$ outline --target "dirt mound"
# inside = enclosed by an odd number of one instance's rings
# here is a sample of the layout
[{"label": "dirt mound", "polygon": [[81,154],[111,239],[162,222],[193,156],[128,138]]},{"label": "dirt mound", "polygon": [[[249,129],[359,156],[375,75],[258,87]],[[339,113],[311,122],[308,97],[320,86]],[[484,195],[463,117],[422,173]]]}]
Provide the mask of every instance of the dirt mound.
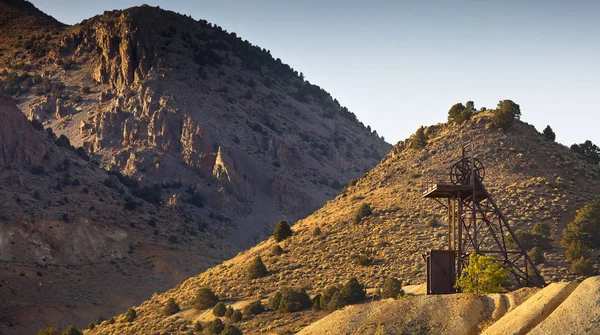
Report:
[{"label": "dirt mound", "polygon": [[549,316],[528,333],[534,335],[548,335],[561,333],[578,334],[600,334],[600,277],[593,277],[587,279],[580,284]]}]

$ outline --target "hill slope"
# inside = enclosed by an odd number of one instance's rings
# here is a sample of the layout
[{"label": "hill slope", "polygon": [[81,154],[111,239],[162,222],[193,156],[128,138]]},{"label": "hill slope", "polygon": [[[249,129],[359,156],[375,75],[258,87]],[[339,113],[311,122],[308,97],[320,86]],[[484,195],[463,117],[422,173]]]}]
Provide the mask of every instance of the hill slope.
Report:
[{"label": "hill slope", "polygon": [[[530,229],[538,222],[548,223],[551,229],[551,247],[545,251],[545,262],[538,267],[548,282],[570,277],[562,250],[558,244],[561,231],[582,204],[600,199],[600,167],[591,165],[564,146],[547,140],[531,126],[519,121],[506,133],[492,126],[489,112],[483,112],[461,126],[444,124],[428,127],[429,142],[423,150],[410,149],[407,141],[401,142],[372,170],[322,208],[293,227],[294,235],[279,244],[285,252],[278,257],[270,251],[276,243],[272,238],[222,264],[186,281],[177,287],[138,306],[138,319],[130,324],[101,325],[95,333],[106,334],[114,333],[133,334],[132,329],[147,332],[176,329],[199,316],[193,313],[165,319],[160,310],[170,296],[183,306],[189,306],[199,287],[210,287],[222,297],[235,301],[269,297],[281,286],[306,287],[311,295],[319,293],[328,285],[341,283],[351,277],[356,277],[369,288],[380,287],[387,277],[401,278],[405,283],[420,283],[424,281],[424,265],[420,253],[433,248],[444,248],[447,240],[443,216],[436,218],[441,224],[434,228],[426,224],[432,214],[444,214],[441,208],[421,197],[421,180],[426,173],[436,171],[445,172],[458,156],[458,150],[465,141],[475,141],[477,155],[486,167],[485,183],[514,229]],[[310,322],[323,316],[323,312],[306,311],[283,316],[270,312],[253,317],[240,324],[245,333],[263,333],[267,332],[294,333]],[[270,273],[260,279],[247,279],[246,269],[250,260],[260,254]],[[353,220],[359,206],[370,202],[373,213],[356,224]],[[367,266],[360,265],[357,259],[362,253],[370,253],[373,263]]]},{"label": "hill slope", "polygon": [[[15,95],[28,118],[37,120],[54,129],[56,134],[67,136],[75,146],[82,146],[100,162],[102,167],[128,175],[146,185],[165,184],[162,201],[174,195],[204,208],[190,207],[210,225],[228,226],[230,239],[240,247],[254,246],[281,219],[294,221],[313,212],[339,191],[341,185],[369,170],[390,150],[391,146],[360,122],[325,91],[303,79],[302,75],[261,49],[213,24],[149,6],[140,6],[121,11],[106,12],[74,26],[34,24],[26,30],[2,28],[11,32],[0,46],[3,50],[0,71],[5,93]],[[178,179],[189,193],[167,187]],[[24,1],[11,0],[9,6]],[[193,200],[190,192],[198,193]]]},{"label": "hill slope", "polygon": [[[90,320],[109,313],[119,313],[129,306],[148,298],[157,290],[167,289],[193,274],[219,262],[224,257],[234,254],[237,249],[219,237],[219,232],[200,227],[188,218],[192,214],[182,208],[170,207],[158,211],[156,207],[136,197],[118,179],[91,163],[81,151],[76,152],[62,139],[57,139],[43,129],[35,129],[17,107],[12,99],[0,96],[0,200],[0,329],[0,333],[13,334],[30,334],[49,324],[64,326],[68,323],[84,325]],[[182,231],[190,232],[176,243],[168,238],[173,235],[181,235]]]}]

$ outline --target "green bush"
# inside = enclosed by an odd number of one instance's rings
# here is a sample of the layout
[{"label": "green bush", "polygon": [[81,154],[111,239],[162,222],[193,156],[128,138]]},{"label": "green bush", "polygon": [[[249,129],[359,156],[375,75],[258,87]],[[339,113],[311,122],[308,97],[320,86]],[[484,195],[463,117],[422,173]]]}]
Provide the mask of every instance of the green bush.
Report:
[{"label": "green bush", "polygon": [[137,313],[135,309],[134,308],[130,308],[126,314],[125,317],[125,321],[128,322],[133,322],[137,316]]},{"label": "green bush", "polygon": [[317,294],[312,300],[312,309],[316,311],[321,310],[321,294]]},{"label": "green bush", "polygon": [[231,318],[231,322],[235,322],[233,323],[240,322],[242,319],[242,312],[239,310],[234,310],[234,311]]},{"label": "green bush", "polygon": [[373,264],[374,260],[372,256],[372,253],[368,251],[362,251],[357,257],[356,255],[357,262],[359,265],[364,266],[368,266]]},{"label": "green bush", "polygon": [[63,331],[61,335],[83,335],[83,333],[78,329],[75,326],[71,325],[67,327],[65,331]]},{"label": "green bush", "polygon": [[586,276],[590,276],[590,275],[594,274],[594,266],[592,260],[588,258],[581,257],[573,262],[571,268],[571,272],[575,274]]},{"label": "green bush", "polygon": [[512,126],[515,120],[515,119],[519,119],[521,114],[519,105],[510,100],[503,100],[499,102],[496,110],[494,110],[492,118],[492,123],[497,127],[506,130]]},{"label": "green bush", "polygon": [[502,264],[492,257],[472,253],[469,259],[469,263],[468,267],[464,269],[459,279],[456,284],[456,287],[460,288],[463,292],[470,292],[478,294],[483,294],[496,293],[504,291],[503,284],[508,274],[508,271],[502,267]]},{"label": "green bush", "polygon": [[579,241],[573,241],[567,248],[565,252],[565,253],[567,260],[572,261],[572,262],[577,260],[581,258],[581,257],[585,258],[589,258],[590,256],[590,252],[588,248],[583,242]]},{"label": "green bush", "polygon": [[365,217],[372,215],[372,211],[369,203],[363,203],[359,208],[355,216],[354,221],[356,223],[358,223]]},{"label": "green bush", "polygon": [[238,328],[233,325],[229,324],[227,325],[226,325],[224,329],[221,333],[221,335],[243,335],[242,331]]},{"label": "green bush", "polygon": [[208,330],[209,334],[221,334],[225,327],[222,321],[218,318],[216,318],[216,319],[209,323],[208,324],[206,328]]},{"label": "green bush", "polygon": [[232,306],[228,306],[226,309],[224,316],[227,318],[231,319],[231,318],[233,314],[234,310]]},{"label": "green bush", "polygon": [[247,269],[248,278],[250,279],[254,279],[263,277],[267,275],[268,273],[267,269],[263,262],[261,257],[259,256],[255,256],[251,261]]},{"label": "green bush", "polygon": [[194,300],[194,308],[198,310],[202,310],[206,309],[211,308],[217,304],[219,300],[218,296],[209,288],[204,287],[198,291]]},{"label": "green bush", "polygon": [[173,298],[169,298],[163,310],[164,314],[167,315],[172,315],[180,311],[180,307]]},{"label": "green bush", "polygon": [[381,293],[382,298],[392,298],[396,299],[399,295],[403,295],[404,293],[403,289],[402,288],[402,282],[399,280],[395,278],[389,277],[391,278],[387,278],[385,282],[382,290]]},{"label": "green bush", "polygon": [[[342,303],[340,307],[338,303],[340,299],[344,300],[339,293],[341,289],[338,285],[333,285],[325,288],[321,295],[320,299],[319,304],[320,309],[332,311],[342,307],[346,304]],[[333,300],[335,296],[335,301]],[[331,304],[331,309],[329,308]]]},{"label": "green bush", "polygon": [[596,202],[587,204],[578,211],[574,219],[568,223],[566,228],[563,230],[563,234],[561,242],[563,246],[567,247],[573,243],[579,241],[590,248],[596,248],[600,247],[600,202]]},{"label": "green bush", "polygon": [[253,315],[257,315],[262,313],[266,310],[265,309],[260,300],[259,300],[252,302],[244,307],[242,313],[247,316]]},{"label": "green bush", "polygon": [[420,128],[418,128],[414,135],[411,136],[410,147],[413,149],[421,149],[425,147],[427,143],[428,139],[425,133],[425,129],[422,125]]},{"label": "green bush", "polygon": [[312,307],[312,301],[304,289],[296,290],[289,288],[283,288],[274,294],[274,295],[269,301],[269,307],[274,310],[280,313],[290,313],[298,311]]},{"label": "green bush", "polygon": [[286,221],[282,219],[276,226],[274,231],[273,236],[276,242],[280,242],[286,239],[291,236],[292,236],[292,231],[290,227]]},{"label": "green bush", "polygon": [[49,328],[41,329],[39,330],[37,334],[38,335],[59,335],[59,331],[54,327],[47,327]]},{"label": "green bush", "polygon": [[326,310],[330,311],[334,311],[344,307],[346,304],[346,302],[342,295],[340,291],[336,291],[333,295],[328,301],[326,306]]},{"label": "green bush", "polygon": [[534,247],[528,252],[528,254],[533,263],[536,265],[543,263],[545,260],[543,251],[540,249],[542,248]]},{"label": "green bush", "polygon": [[457,124],[461,124],[464,122],[469,120],[472,116],[474,112],[474,108],[469,108],[465,107],[462,103],[457,103],[451,107],[448,113],[448,122]]},{"label": "green bush", "polygon": [[361,302],[366,299],[366,292],[363,285],[362,286],[354,276],[345,283],[341,290],[341,294],[344,300],[348,304],[353,304]]},{"label": "green bush", "polygon": [[271,248],[271,254],[275,256],[279,256],[279,255],[283,254],[284,250],[277,244]]},{"label": "green bush", "polygon": [[220,317],[224,316],[227,310],[227,308],[223,302],[218,302],[214,307],[212,312],[215,316]]}]

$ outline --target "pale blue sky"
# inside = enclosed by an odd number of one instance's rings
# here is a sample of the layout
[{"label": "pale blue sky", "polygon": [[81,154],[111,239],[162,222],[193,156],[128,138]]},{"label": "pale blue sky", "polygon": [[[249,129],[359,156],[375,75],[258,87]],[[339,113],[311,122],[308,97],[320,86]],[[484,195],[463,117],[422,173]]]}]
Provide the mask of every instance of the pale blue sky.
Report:
[{"label": "pale blue sky", "polygon": [[540,131],[549,123],[555,131],[559,142],[568,145],[589,139],[600,146],[600,89],[600,1],[516,1],[512,0],[496,1],[330,1],[222,0],[218,1],[154,0],[141,1],[125,0],[84,1],[78,0],[31,0],[37,7],[65,23],[73,24],[107,10],[127,8],[145,3],[207,20],[237,34],[255,44],[265,48],[298,71],[304,73],[307,80],[324,88],[391,143],[407,138],[418,126],[444,122],[451,104],[473,100],[477,106],[495,107],[498,100],[511,99],[520,104],[523,120],[533,124]]}]

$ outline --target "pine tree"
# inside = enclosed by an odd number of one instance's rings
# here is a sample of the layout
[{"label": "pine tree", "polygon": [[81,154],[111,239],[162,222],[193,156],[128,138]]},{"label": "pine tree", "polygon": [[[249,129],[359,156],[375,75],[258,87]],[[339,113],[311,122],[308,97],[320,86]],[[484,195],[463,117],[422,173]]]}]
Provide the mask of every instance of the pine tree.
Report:
[{"label": "pine tree", "polygon": [[544,130],[543,133],[544,137],[552,141],[555,141],[556,137],[555,133],[554,132],[550,126],[549,124]]}]

